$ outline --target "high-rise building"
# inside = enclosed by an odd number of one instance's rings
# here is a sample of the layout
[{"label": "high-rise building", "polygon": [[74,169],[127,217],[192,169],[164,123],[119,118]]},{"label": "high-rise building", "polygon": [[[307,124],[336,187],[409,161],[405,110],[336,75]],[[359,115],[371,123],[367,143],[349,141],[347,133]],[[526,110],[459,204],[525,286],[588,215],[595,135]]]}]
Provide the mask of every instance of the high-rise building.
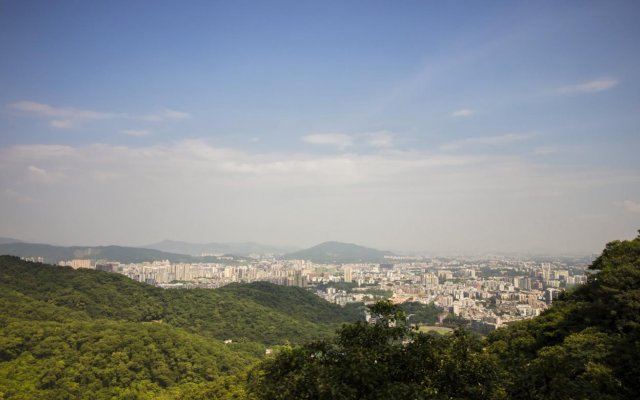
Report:
[{"label": "high-rise building", "polygon": [[352,281],[352,268],[350,267],[344,267],[344,282],[349,283],[353,282]]}]

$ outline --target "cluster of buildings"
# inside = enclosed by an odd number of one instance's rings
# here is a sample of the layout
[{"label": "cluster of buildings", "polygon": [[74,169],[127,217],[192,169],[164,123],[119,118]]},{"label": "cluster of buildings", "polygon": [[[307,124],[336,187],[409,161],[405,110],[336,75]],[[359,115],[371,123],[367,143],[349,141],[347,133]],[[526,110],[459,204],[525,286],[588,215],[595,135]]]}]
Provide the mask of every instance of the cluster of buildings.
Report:
[{"label": "cluster of buildings", "polygon": [[390,298],[397,303],[408,301],[434,304],[443,310],[441,318],[462,318],[471,322],[473,328],[484,333],[507,323],[539,315],[567,288],[587,282],[587,262],[540,262],[502,257],[470,258],[450,258],[394,257],[383,263],[317,264],[302,260],[263,259],[240,265],[213,263],[173,263],[161,261],[127,264],[106,261],[92,263],[88,260],[72,260],[58,263],[75,268],[89,268],[123,274],[134,280],[167,288],[191,288],[198,287],[215,288],[235,282],[269,281],[276,284],[308,288],[328,301],[342,305],[352,302],[371,302],[381,298]]}]

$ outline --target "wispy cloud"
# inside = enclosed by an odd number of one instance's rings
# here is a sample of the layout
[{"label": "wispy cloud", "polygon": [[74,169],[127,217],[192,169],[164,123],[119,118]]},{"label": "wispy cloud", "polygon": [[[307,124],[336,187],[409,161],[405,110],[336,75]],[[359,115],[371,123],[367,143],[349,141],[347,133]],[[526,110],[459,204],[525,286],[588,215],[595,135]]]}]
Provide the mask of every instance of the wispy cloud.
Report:
[{"label": "wispy cloud", "polygon": [[616,86],[620,82],[616,79],[612,78],[602,78],[578,84],[565,86],[562,87],[557,90],[557,93],[562,94],[592,93],[603,91],[610,89]]},{"label": "wispy cloud", "polygon": [[29,177],[31,181],[39,183],[51,184],[56,182],[60,180],[63,176],[63,175],[59,173],[53,173],[46,170],[42,168],[37,167],[33,165],[29,165],[27,168],[27,172]]},{"label": "wispy cloud", "polygon": [[476,110],[467,108],[462,109],[456,110],[450,113],[450,117],[458,118],[459,117],[468,117],[474,115],[476,112]]},{"label": "wispy cloud", "polygon": [[522,134],[511,133],[509,134],[493,136],[468,138],[452,141],[441,146],[441,150],[456,150],[464,147],[480,145],[491,146],[498,146],[529,140],[533,135],[528,133]]},{"label": "wispy cloud", "polygon": [[148,130],[134,129],[125,129],[127,130],[122,130],[121,133],[122,133],[129,136],[139,137],[148,136],[152,133]]},{"label": "wispy cloud", "polygon": [[83,123],[98,120],[113,118],[114,114],[89,110],[80,109],[68,107],[55,107],[47,104],[28,101],[21,101],[9,104],[9,108],[29,116],[47,119],[49,120],[49,125],[56,128],[66,129],[76,127]]},{"label": "wispy cloud", "polygon": [[365,134],[367,145],[380,148],[384,148],[392,146],[393,138],[391,134],[385,131],[375,132]]},{"label": "wispy cloud", "polygon": [[337,133],[319,133],[307,135],[302,138],[303,141],[311,144],[318,145],[332,146],[338,148],[336,149],[342,150],[349,146],[353,145],[353,138],[349,135]]},{"label": "wispy cloud", "polygon": [[[8,104],[8,108],[13,111],[25,116],[37,118],[46,119],[51,127],[62,129],[67,129],[76,128],[85,123],[94,121],[119,118],[120,119],[132,119],[150,122],[181,121],[191,118],[190,114],[186,112],[168,109],[165,109],[155,113],[146,114],[142,115],[120,114],[75,108],[71,107],[58,107],[47,104],[30,101],[20,101]],[[142,130],[124,130],[123,133],[135,136],[143,136]]]},{"label": "wispy cloud", "polygon": [[[500,229],[512,233],[514,218],[522,225],[535,225],[549,217],[549,210],[558,208],[555,217],[570,225],[576,214],[566,198],[581,199],[596,188],[628,188],[640,182],[637,171],[612,170],[581,166],[549,166],[526,157],[497,155],[441,154],[420,150],[378,152],[374,154],[341,153],[333,154],[254,152],[216,146],[205,140],[185,140],[177,142],[137,146],[98,144],[82,146],[24,145],[0,148],[0,195],[4,195],[2,211],[3,229],[8,230],[28,224],[54,233],[59,231],[60,221],[69,221],[68,229],[88,235],[97,228],[121,240],[123,233],[148,234],[161,230],[164,236],[187,222],[202,236],[211,235],[210,227],[224,225],[221,235],[244,235],[248,226],[254,227],[263,235],[284,235],[295,241],[305,229],[330,231],[335,225],[356,235],[364,235],[373,229],[390,230],[390,237],[409,231],[410,235],[398,240],[406,241],[417,235],[427,235],[435,228],[445,231],[453,226],[462,231],[471,222],[488,226],[503,221]],[[4,189],[8,188],[36,199],[47,199],[47,209],[57,213],[42,212],[16,220],[12,214],[29,212],[22,196]],[[41,183],[57,173],[64,175],[55,185]],[[166,182],[172,182],[177,190],[166,191]],[[363,221],[375,221],[374,225],[363,226]],[[87,220],[96,222],[86,231]],[[600,200],[592,200],[593,208],[601,204]],[[607,195],[617,190],[599,190]],[[117,230],[107,231],[115,225]]]},{"label": "wispy cloud", "polygon": [[156,113],[148,114],[142,116],[141,119],[151,122],[157,122],[170,121],[183,120],[191,118],[190,114],[186,112],[168,109],[166,109]]}]

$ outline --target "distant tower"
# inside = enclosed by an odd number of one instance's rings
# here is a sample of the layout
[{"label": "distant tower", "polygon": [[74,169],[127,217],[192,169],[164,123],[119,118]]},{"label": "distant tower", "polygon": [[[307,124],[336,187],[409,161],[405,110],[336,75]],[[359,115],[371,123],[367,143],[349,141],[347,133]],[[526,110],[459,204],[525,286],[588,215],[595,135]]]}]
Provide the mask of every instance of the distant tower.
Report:
[{"label": "distant tower", "polygon": [[352,268],[350,267],[344,267],[344,282],[349,283],[353,282],[352,281]]}]

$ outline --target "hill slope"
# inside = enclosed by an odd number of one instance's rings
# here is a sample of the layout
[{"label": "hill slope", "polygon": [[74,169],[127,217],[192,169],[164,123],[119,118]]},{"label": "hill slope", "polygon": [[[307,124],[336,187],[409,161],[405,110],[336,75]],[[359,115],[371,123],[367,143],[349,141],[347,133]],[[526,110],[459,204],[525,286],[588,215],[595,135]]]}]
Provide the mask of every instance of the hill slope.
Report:
[{"label": "hill slope", "polygon": [[640,391],[640,366],[637,362],[640,358],[640,234],[636,239],[629,241],[615,241],[608,244],[601,255],[589,266],[595,273],[589,276],[588,283],[568,292],[541,316],[494,332],[488,339],[492,351],[498,358],[505,371],[503,379],[512,398],[531,399],[565,398],[635,399]]},{"label": "hill slope", "polygon": [[5,237],[0,237],[0,244],[15,243],[19,243],[23,241],[17,239]]},{"label": "hill slope", "polygon": [[[1,256],[0,261],[0,285],[31,298],[84,313],[91,318],[106,318],[135,322],[156,321],[160,320],[195,333],[220,339],[248,339],[267,344],[290,342],[296,343],[330,334],[343,322],[352,321],[353,316],[337,305],[329,304],[308,291],[261,282],[232,286],[234,288],[166,290],[139,283],[121,275],[85,269],[75,270],[70,268],[23,262],[13,257]],[[283,299],[277,307],[255,299],[269,297],[278,292]],[[314,323],[312,316],[325,314],[329,309],[331,318],[322,319],[322,324]]]},{"label": "hill slope", "polygon": [[[9,398],[158,398],[163,396],[194,399],[200,391],[216,398],[224,397],[226,392],[245,389],[229,382],[262,357],[266,345],[302,342],[326,337],[351,317],[339,307],[324,302],[309,292],[262,283],[239,285],[226,289],[165,290],[133,281],[121,275],[25,262],[15,257],[0,256],[0,393]],[[268,298],[278,292],[286,299],[274,307],[258,299]],[[324,315],[323,323],[315,323],[313,315]],[[222,344],[227,339],[233,340],[232,344]]]},{"label": "hill slope", "polygon": [[393,253],[386,251],[382,251],[353,244],[329,241],[320,244],[310,248],[287,254],[283,257],[286,259],[299,259],[311,261],[317,263],[331,263],[384,262],[385,255],[392,255]]},{"label": "hill slope", "polygon": [[272,358],[264,360],[250,387],[255,397],[265,400],[300,398],[329,398],[347,400],[410,399],[479,399],[508,400],[613,399],[636,400],[640,391],[640,252],[640,235],[635,240],[610,242],[590,267],[594,272],[588,279],[588,283],[566,293],[539,317],[499,329],[483,340],[461,329],[447,335],[430,335],[412,330],[400,308],[389,302],[381,302],[369,308],[376,318],[374,324],[358,323],[344,326],[333,339],[284,350]]}]

